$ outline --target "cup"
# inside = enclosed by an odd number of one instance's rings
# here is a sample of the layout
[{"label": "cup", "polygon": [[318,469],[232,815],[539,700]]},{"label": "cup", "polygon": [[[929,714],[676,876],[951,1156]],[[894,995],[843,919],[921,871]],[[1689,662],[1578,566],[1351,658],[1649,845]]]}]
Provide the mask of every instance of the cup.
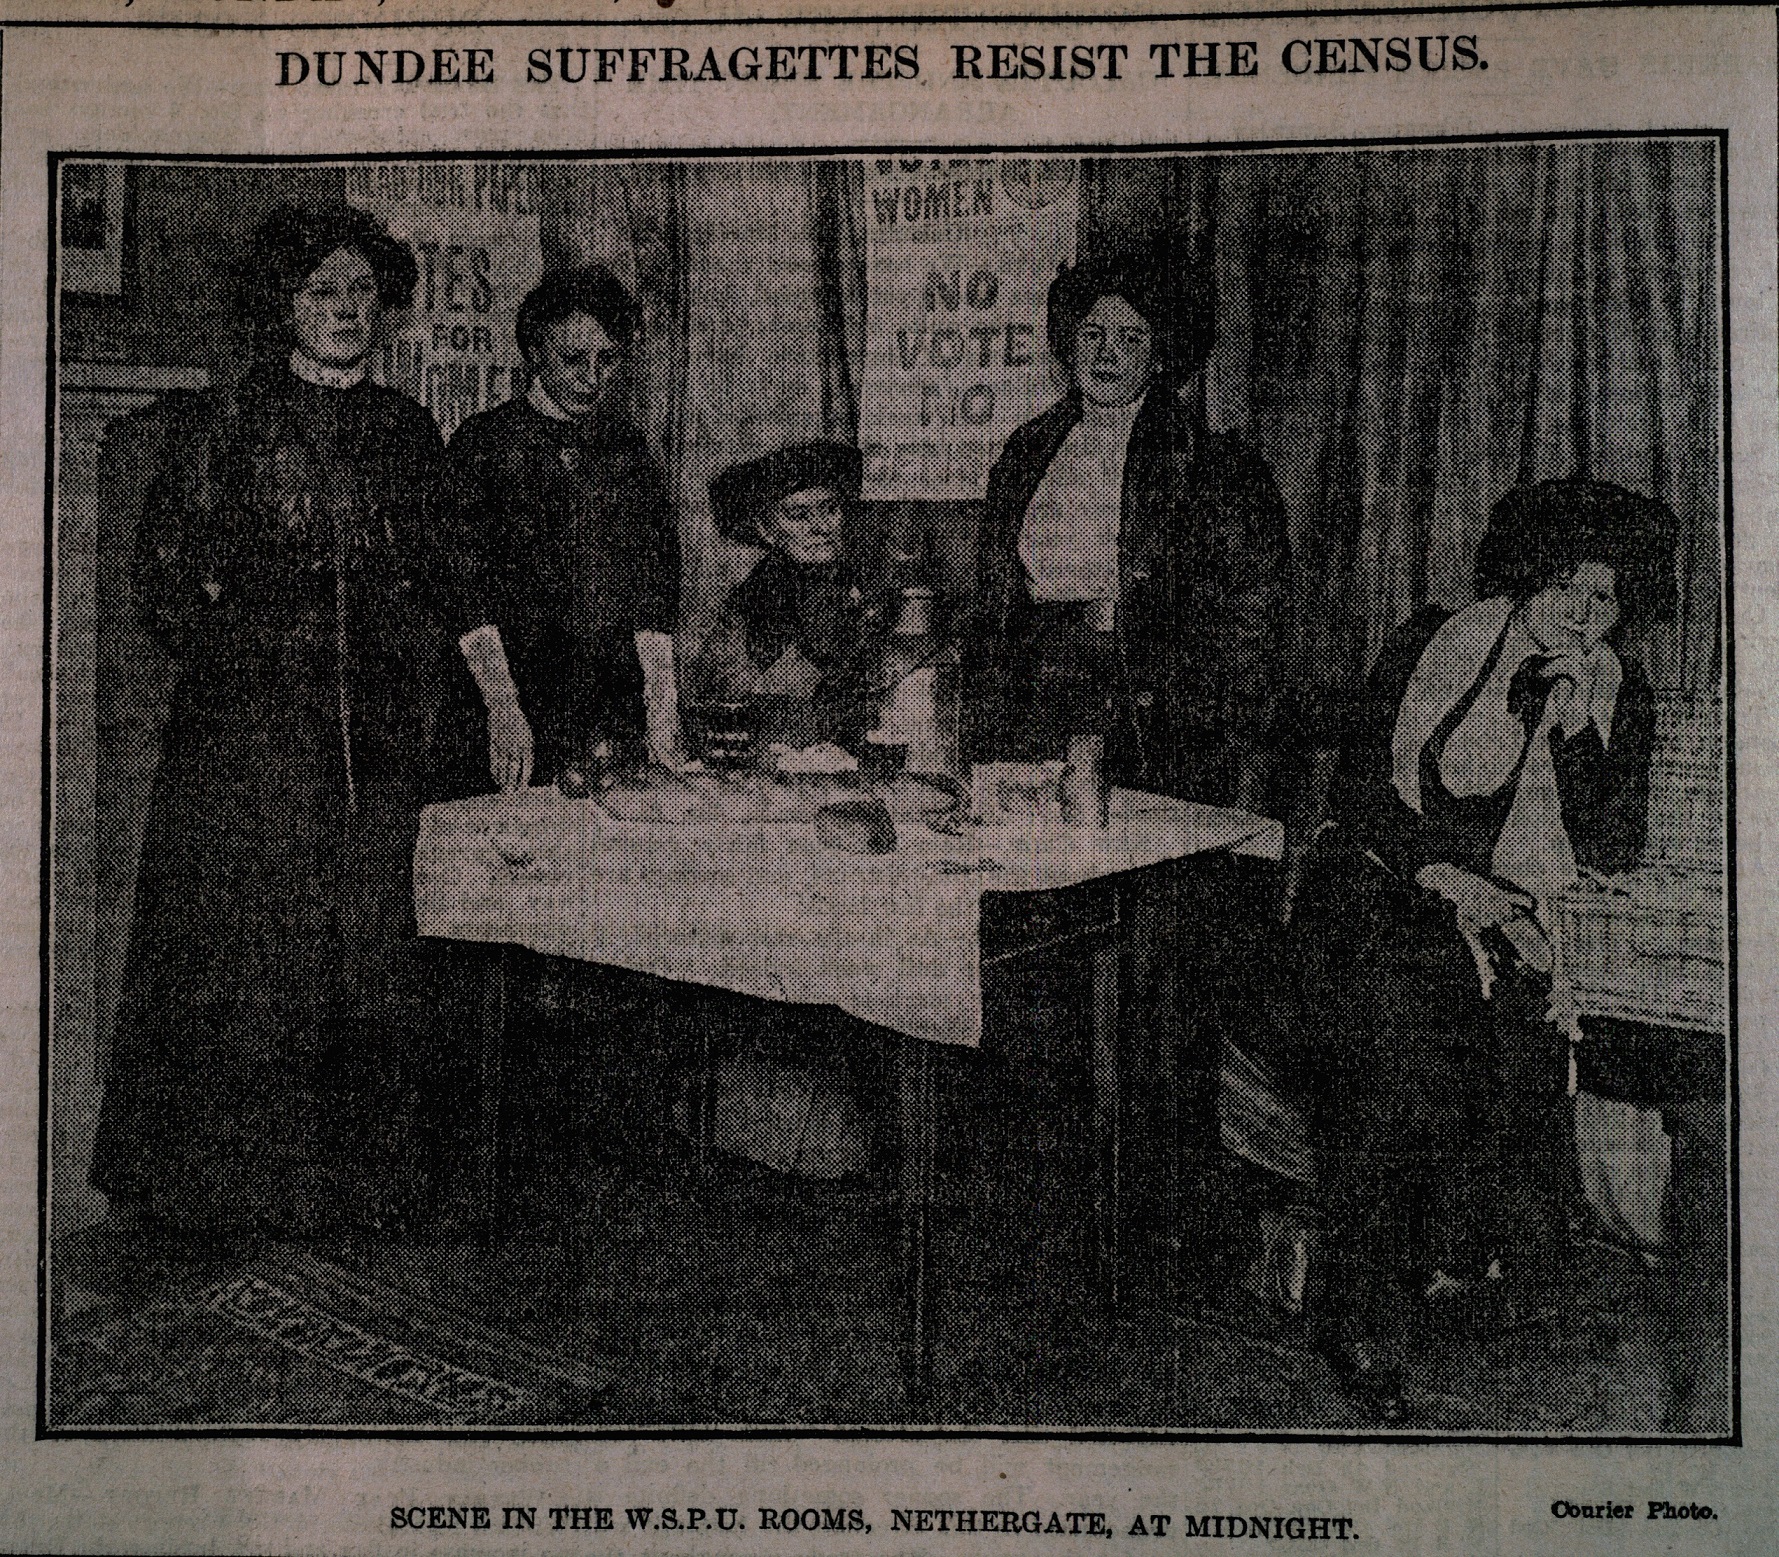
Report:
[{"label": "cup", "polygon": [[865,735],[858,752],[862,774],[872,783],[891,783],[905,770],[909,748],[907,742],[893,740],[874,733]]},{"label": "cup", "polygon": [[1062,816],[1066,825],[1103,832],[1109,825],[1109,788],[1106,781],[1104,761],[1105,737],[1098,735],[1082,735],[1071,738],[1061,783]]},{"label": "cup", "polygon": [[759,711],[749,699],[700,703],[690,708],[688,720],[698,754],[708,767],[715,769],[737,769],[750,765],[755,758],[760,734]]}]

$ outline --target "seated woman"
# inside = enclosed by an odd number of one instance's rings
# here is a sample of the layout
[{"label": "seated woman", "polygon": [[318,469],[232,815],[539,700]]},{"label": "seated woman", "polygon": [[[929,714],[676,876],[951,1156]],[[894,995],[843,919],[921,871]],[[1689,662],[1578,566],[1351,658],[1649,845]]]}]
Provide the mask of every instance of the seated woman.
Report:
[{"label": "seated woman", "polygon": [[[720,532],[733,541],[766,548],[756,568],[730,592],[715,627],[688,666],[689,696],[700,701],[771,700],[763,737],[799,750],[825,741],[855,751],[871,723],[870,664],[880,622],[841,551],[846,506],[859,496],[863,462],[859,450],[830,442],[788,446],[720,473],[710,485],[713,514]],[[717,1146],[769,1166],[814,1177],[840,1177],[862,1170],[869,1157],[869,1129],[856,1096],[875,1085],[867,1044],[834,1042],[835,1012],[707,995],[699,1020],[711,1030],[733,1029],[716,1077],[714,1134]]]},{"label": "seated woman", "polygon": [[1623,630],[1660,609],[1671,582],[1675,522],[1662,504],[1608,484],[1571,478],[1513,489],[1494,508],[1474,566],[1478,602],[1454,613],[1427,606],[1386,642],[1349,730],[1331,797],[1332,819],[1308,861],[1296,922],[1310,1008],[1322,1012],[1316,1081],[1327,1219],[1329,1356],[1358,1399],[1386,1422],[1401,1419],[1405,1349],[1416,1293],[1434,1299],[1482,1276],[1505,1276],[1513,1287],[1551,1273],[1567,1229],[1566,1014],[1553,1006],[1542,905],[1584,867],[1616,871],[1636,861],[1645,835],[1654,698],[1639,668],[1614,650]]},{"label": "seated woman", "polygon": [[855,749],[869,725],[869,663],[880,615],[869,609],[854,571],[841,555],[845,505],[858,500],[863,460],[859,450],[828,442],[789,446],[722,472],[710,484],[712,508],[718,528],[728,539],[766,549],[754,571],[730,592],[717,623],[688,668],[688,684],[699,701],[771,699],[776,706],[767,737],[798,749],[824,741]]}]

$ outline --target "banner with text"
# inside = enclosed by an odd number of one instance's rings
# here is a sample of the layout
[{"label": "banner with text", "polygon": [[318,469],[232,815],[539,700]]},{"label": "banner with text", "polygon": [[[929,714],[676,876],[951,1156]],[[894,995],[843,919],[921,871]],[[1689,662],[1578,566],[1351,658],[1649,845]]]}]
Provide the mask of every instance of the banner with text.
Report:
[{"label": "banner with text", "polygon": [[542,274],[537,166],[480,161],[427,164],[384,163],[353,166],[347,176],[350,203],[377,215],[413,249],[420,274],[410,311],[392,321],[373,371],[377,380],[426,404],[447,437],[465,417],[509,400],[527,381],[514,330],[518,305]]},{"label": "banner with text", "polygon": [[868,298],[866,354],[860,400],[861,442],[865,452],[865,496],[875,499],[965,499],[982,497],[989,469],[1010,432],[1058,396],[1044,331],[1046,294],[1059,266],[1074,256],[1078,213],[1078,163],[1072,158],[875,159],[866,165]]}]

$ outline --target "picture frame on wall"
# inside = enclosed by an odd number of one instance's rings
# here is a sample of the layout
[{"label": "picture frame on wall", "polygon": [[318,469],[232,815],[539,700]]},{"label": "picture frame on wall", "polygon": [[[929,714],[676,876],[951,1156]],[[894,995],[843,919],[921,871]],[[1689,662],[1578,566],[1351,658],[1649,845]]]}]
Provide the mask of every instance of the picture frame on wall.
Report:
[{"label": "picture frame on wall", "polygon": [[121,299],[125,290],[125,237],[128,224],[128,170],[120,164],[97,162],[68,162],[61,167],[62,188],[59,223],[60,289],[64,294]]}]

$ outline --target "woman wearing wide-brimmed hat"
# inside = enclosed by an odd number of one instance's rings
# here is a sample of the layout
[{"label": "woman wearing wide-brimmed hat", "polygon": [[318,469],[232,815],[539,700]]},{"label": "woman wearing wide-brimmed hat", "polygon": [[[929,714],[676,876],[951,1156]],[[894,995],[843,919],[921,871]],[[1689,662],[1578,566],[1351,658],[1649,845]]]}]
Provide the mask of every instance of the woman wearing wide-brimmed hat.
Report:
[{"label": "woman wearing wide-brimmed hat", "polygon": [[856,745],[869,724],[869,652],[877,620],[842,549],[846,510],[859,494],[863,459],[858,449],[827,441],[790,445],[726,469],[711,482],[712,511],[719,530],[731,541],[764,548],[759,564],[730,592],[715,626],[689,668],[689,681],[699,699],[771,698],[779,705],[774,737],[796,747],[829,740],[848,747]]},{"label": "woman wearing wide-brimmed hat", "polygon": [[[417,829],[419,780],[446,643],[422,566],[443,446],[431,416],[411,399],[368,380],[379,315],[408,301],[418,274],[412,253],[366,212],[338,207],[277,210],[257,231],[244,266],[247,320],[268,350],[236,388],[201,399],[151,486],[139,530],[135,581],[138,609],[179,668],[160,767],[151,799],[120,1017],[96,1142],[92,1179],[118,1204],[189,1231],[300,1230],[340,1214],[379,1218],[378,1197],[394,1180],[378,1170],[394,1119],[376,1108],[370,1078],[391,1067],[413,1017],[411,862]],[[372,1098],[355,1127],[343,1108]]]},{"label": "woman wearing wide-brimmed hat", "polygon": [[1446,1308],[1488,1297],[1490,1308],[1546,1285],[1561,1269],[1573,1145],[1565,1113],[1567,1013],[1553,1005],[1544,905],[1585,867],[1612,872],[1635,863],[1645,838],[1654,697],[1637,663],[1617,648],[1628,628],[1663,612],[1672,596],[1676,520],[1660,502],[1604,482],[1568,478],[1514,488],[1495,505],[1475,562],[1476,602],[1457,611],[1426,606],[1386,642],[1350,724],[1331,796],[1331,821],[1309,856],[1294,925],[1319,1034],[1313,1052],[1327,1210],[1329,1355],[1361,1401],[1387,1421],[1403,1416],[1404,1363],[1422,1299]]}]

